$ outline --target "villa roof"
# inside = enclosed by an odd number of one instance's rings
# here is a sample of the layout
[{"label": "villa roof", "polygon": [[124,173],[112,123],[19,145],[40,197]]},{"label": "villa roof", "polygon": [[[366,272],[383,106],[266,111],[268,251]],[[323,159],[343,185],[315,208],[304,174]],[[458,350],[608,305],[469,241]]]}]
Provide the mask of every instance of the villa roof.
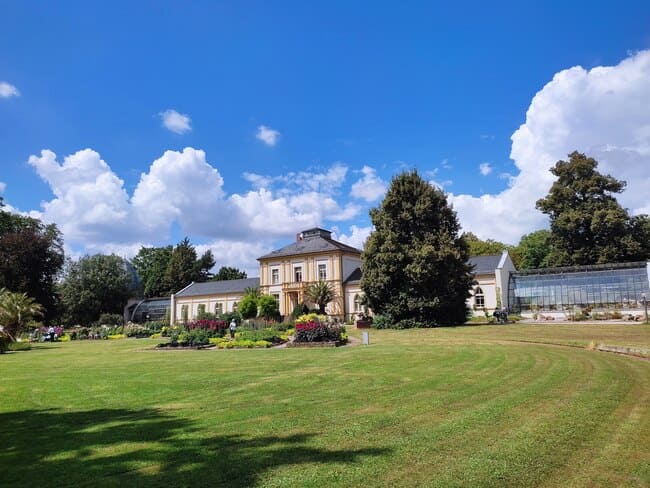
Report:
[{"label": "villa roof", "polygon": [[335,251],[342,251],[360,254],[361,250],[332,239],[331,232],[319,228],[315,228],[304,231],[300,234],[295,242],[257,258],[258,260],[289,256]]},{"label": "villa roof", "polygon": [[259,288],[260,282],[260,278],[247,278],[243,279],[200,282],[194,282],[177,293],[174,297],[184,297],[210,295],[233,293],[239,293],[243,292],[248,288]]},{"label": "villa roof", "polygon": [[356,283],[360,282],[362,276],[361,269],[357,266],[343,281],[343,283],[346,284]]},{"label": "villa roof", "polygon": [[473,271],[474,275],[487,274],[493,274],[498,267],[502,256],[502,254],[494,254],[496,255],[474,256],[470,257],[469,264],[474,266]]}]

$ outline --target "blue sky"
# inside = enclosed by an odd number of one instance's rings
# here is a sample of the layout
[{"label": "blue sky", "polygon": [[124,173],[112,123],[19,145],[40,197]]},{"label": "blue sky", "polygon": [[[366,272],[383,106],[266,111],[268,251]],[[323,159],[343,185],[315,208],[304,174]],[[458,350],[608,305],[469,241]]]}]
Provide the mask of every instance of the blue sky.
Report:
[{"label": "blue sky", "polygon": [[[214,249],[218,263],[254,270],[256,256],[284,243],[305,226],[318,225],[333,228],[341,239],[358,246],[371,229],[367,210],[378,203],[391,176],[413,167],[448,193],[464,228],[480,235],[516,243],[522,234],[546,225],[533,204],[550,186],[548,167],[575,148],[598,157],[605,170],[630,182],[622,201],[632,212],[649,212],[650,200],[639,186],[650,179],[650,3],[640,2],[547,2],[542,5],[464,3],[442,6],[424,2],[381,3],[377,2],[78,2],[46,3],[2,1],[0,9],[0,194],[11,208],[58,223],[71,255],[105,251],[131,256],[140,246],[174,243],[187,234],[194,243]],[[173,115],[165,128],[164,113]]]}]

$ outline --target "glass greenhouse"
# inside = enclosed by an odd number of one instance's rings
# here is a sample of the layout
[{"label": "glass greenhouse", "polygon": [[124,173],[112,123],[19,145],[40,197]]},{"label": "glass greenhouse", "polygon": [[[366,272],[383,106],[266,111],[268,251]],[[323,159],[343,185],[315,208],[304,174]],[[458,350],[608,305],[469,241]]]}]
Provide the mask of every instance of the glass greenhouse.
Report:
[{"label": "glass greenhouse", "polygon": [[141,323],[149,321],[154,321],[163,320],[166,314],[166,310],[170,307],[170,297],[165,298],[157,298],[145,299],[139,302],[129,310],[130,316],[130,321],[137,323]]},{"label": "glass greenhouse", "polygon": [[513,312],[545,311],[569,311],[576,307],[583,308],[634,310],[643,309],[644,296],[650,301],[649,262],[628,263],[528,270],[512,273],[509,280],[508,291],[508,305]]}]

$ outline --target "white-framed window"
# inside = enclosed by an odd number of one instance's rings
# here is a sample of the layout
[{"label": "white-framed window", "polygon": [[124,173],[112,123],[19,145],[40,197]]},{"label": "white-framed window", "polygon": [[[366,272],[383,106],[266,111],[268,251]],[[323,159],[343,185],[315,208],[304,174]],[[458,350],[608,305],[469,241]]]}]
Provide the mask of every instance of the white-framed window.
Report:
[{"label": "white-framed window", "polygon": [[324,263],[319,263],[318,266],[318,278],[321,282],[327,280],[327,265]]},{"label": "white-framed window", "polygon": [[204,303],[200,303],[202,304],[198,304],[197,311],[197,315],[200,316],[204,314],[205,314],[206,306]]},{"label": "white-framed window", "polygon": [[232,309],[233,311],[233,312],[237,310],[238,304],[238,302],[234,302],[233,305]]},{"label": "white-framed window", "polygon": [[280,282],[279,268],[272,268],[271,271],[271,284],[276,285],[274,284],[279,284]]},{"label": "white-framed window", "polygon": [[481,308],[485,307],[485,297],[483,291],[481,287],[477,287],[475,290],[474,303],[477,308]]},{"label": "white-framed window", "polygon": [[272,294],[273,298],[279,303],[280,299],[280,295],[278,294]]},{"label": "white-framed window", "polygon": [[295,266],[294,269],[294,281],[297,282],[302,282],[303,280],[302,266]]},{"label": "white-framed window", "polygon": [[217,302],[215,305],[215,315],[219,316],[219,315],[223,314],[223,303],[221,302]]}]

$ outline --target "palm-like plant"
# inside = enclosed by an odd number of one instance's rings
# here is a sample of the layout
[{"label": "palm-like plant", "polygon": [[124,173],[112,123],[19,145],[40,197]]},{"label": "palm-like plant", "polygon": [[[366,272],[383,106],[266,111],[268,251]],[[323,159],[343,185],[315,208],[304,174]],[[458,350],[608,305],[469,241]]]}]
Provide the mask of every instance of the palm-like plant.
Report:
[{"label": "palm-like plant", "polygon": [[24,293],[13,293],[2,287],[0,290],[0,325],[4,326],[4,331],[12,342],[15,340],[25,323],[29,321],[33,317],[42,315],[43,309],[41,305],[35,302],[35,300]]},{"label": "palm-like plant", "polygon": [[306,290],[305,293],[306,298],[312,303],[318,305],[320,314],[325,314],[325,306],[336,298],[336,294],[328,282],[323,281],[319,281],[309,286]]}]

